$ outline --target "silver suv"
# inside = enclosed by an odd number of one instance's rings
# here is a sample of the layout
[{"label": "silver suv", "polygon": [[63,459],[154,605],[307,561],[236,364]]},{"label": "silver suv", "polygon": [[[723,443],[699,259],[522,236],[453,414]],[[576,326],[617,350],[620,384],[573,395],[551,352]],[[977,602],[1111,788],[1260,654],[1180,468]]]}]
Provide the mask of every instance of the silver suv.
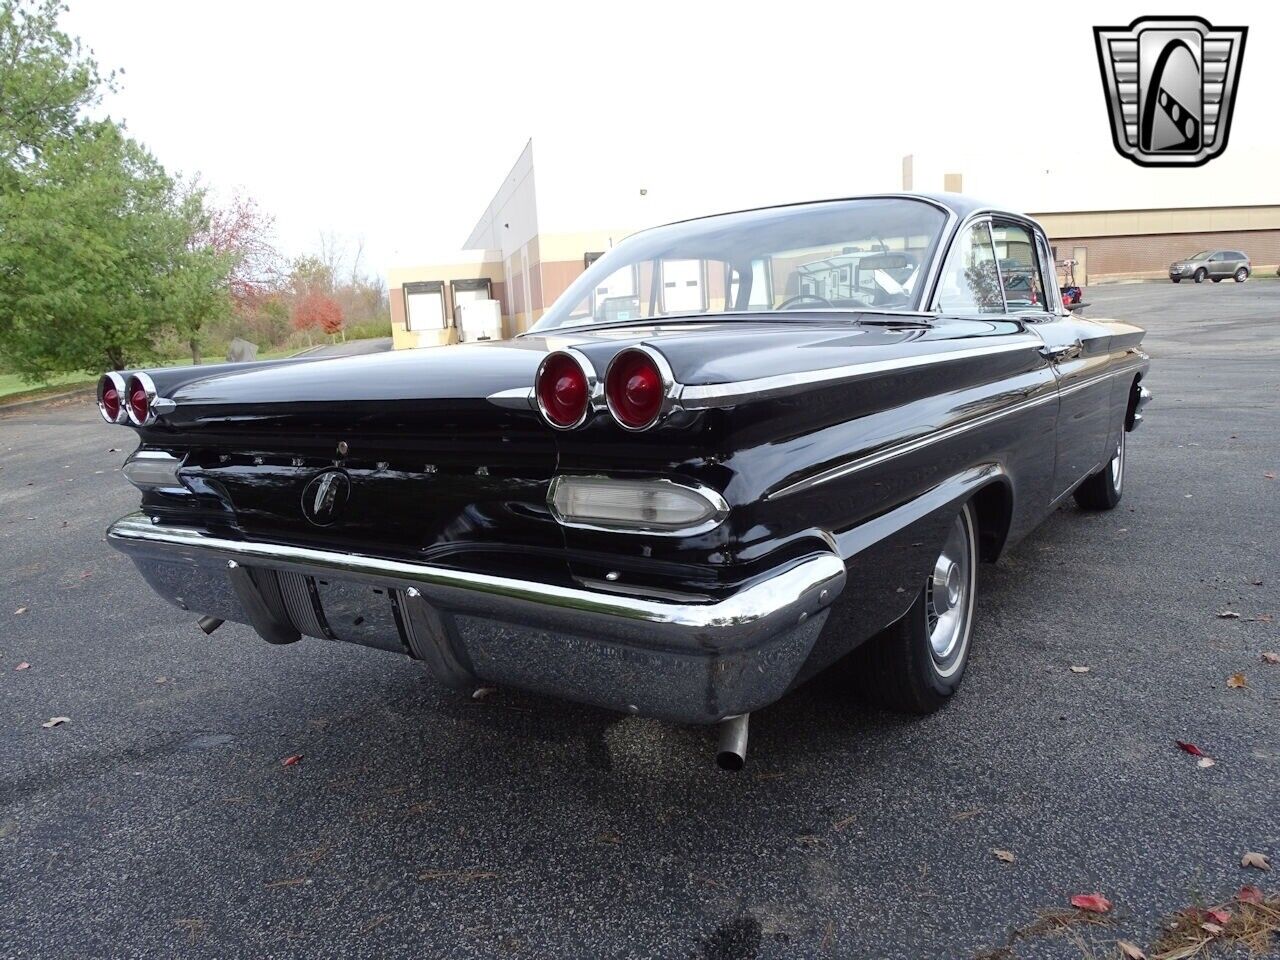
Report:
[{"label": "silver suv", "polygon": [[1237,250],[1204,250],[1189,258],[1173,262],[1169,268],[1169,277],[1176,284],[1186,277],[1198,284],[1207,278],[1216,283],[1230,277],[1239,283],[1246,282],[1251,272],[1251,265],[1247,254]]}]

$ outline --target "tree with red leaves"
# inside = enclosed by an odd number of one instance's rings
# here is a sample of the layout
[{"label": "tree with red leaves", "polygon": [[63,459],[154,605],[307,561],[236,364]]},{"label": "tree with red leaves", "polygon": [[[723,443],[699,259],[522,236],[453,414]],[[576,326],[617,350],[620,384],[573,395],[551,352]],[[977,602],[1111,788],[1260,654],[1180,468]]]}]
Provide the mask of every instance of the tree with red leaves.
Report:
[{"label": "tree with red leaves", "polygon": [[333,298],[323,293],[310,293],[298,299],[294,307],[292,322],[295,329],[307,332],[309,344],[311,340],[311,331],[317,329],[330,336],[337,335],[343,328],[344,319],[341,308]]}]

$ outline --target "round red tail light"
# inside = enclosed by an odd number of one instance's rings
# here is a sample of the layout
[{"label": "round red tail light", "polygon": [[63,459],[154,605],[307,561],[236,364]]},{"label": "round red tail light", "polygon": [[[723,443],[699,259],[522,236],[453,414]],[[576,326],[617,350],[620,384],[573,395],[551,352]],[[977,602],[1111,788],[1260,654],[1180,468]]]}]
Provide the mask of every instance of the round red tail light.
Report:
[{"label": "round red tail light", "polygon": [[562,351],[550,354],[540,363],[535,382],[535,393],[538,406],[545,419],[556,429],[572,429],[582,424],[586,419],[590,408],[591,396],[595,386],[595,375],[585,358]]},{"label": "round red tail light", "polygon": [[107,373],[99,380],[97,395],[99,412],[106,422],[116,424],[124,422],[128,417],[123,405],[126,387],[123,379],[118,373]]},{"label": "round red tail light", "polygon": [[614,358],[607,371],[605,392],[608,408],[617,422],[626,429],[636,431],[646,429],[656,423],[667,407],[667,399],[672,379],[661,358],[643,349],[632,348],[623,351]]},{"label": "round red tail light", "polygon": [[147,374],[134,374],[129,378],[126,395],[126,402],[129,420],[136,426],[147,426],[155,420],[154,401],[157,395],[155,386]]}]

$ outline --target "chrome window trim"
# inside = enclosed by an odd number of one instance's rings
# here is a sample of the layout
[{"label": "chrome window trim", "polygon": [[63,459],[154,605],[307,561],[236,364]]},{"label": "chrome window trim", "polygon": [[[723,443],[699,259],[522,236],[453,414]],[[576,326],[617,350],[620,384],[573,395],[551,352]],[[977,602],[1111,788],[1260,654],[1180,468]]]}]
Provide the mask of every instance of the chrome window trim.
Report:
[{"label": "chrome window trim", "polygon": [[[553,517],[561,526],[599,532],[674,537],[695,536],[709,531],[720,525],[728,516],[729,506],[723,495],[714,489],[697,481],[659,477],[614,477],[603,474],[558,474],[551,480],[546,500],[548,508]],[[712,516],[696,525],[678,528],[662,527],[648,527],[636,524],[612,524],[597,522],[587,522],[567,519],[555,505],[555,494],[562,483],[580,479],[595,480],[605,480],[615,483],[631,483],[637,485],[657,485],[683,488],[700,496],[714,509]]]},{"label": "chrome window trim", "polygon": [[[603,389],[603,385],[589,359],[575,348],[569,347],[549,352],[540,362],[536,372],[532,389],[534,402],[544,422],[555,430],[564,431],[576,429],[582,426],[599,407],[599,395]],[[573,424],[561,425],[555,422],[548,414],[537,390],[537,385],[540,381],[546,365],[556,356],[567,356],[577,364],[587,378],[587,401],[579,418]]]},{"label": "chrome window trim", "polygon": [[[675,407],[682,388],[675,378],[669,363],[661,353],[644,343],[622,349],[610,360],[603,383],[602,391],[607,409],[616,424],[624,430],[630,432],[641,432],[647,430],[660,423],[669,416]],[[649,358],[655,365],[662,380],[663,396],[659,409],[653,418],[645,424],[633,427],[623,422],[619,417],[608,395],[607,385],[615,365],[621,357],[630,352],[640,352]]]},{"label": "chrome window trim", "polygon": [[1029,349],[1037,349],[1043,344],[1039,338],[1027,333],[1015,341],[910,357],[902,357],[876,361],[867,361],[814,371],[803,371],[743,381],[683,386],[678,397],[680,405],[685,410],[709,409],[733,405],[744,400],[770,399],[802,391],[815,384],[834,384],[882,373],[893,372],[957,360]]},{"label": "chrome window trim", "polygon": [[986,414],[906,440],[896,442],[867,454],[861,454],[849,460],[766,493],[763,500],[775,500],[856,473],[894,458],[918,451],[931,445],[957,436],[1005,417],[1060,398],[1112,378],[1140,370],[1146,361],[1145,357],[1119,369],[1107,371],[1060,390],[1053,389],[1036,396],[1023,399]]}]

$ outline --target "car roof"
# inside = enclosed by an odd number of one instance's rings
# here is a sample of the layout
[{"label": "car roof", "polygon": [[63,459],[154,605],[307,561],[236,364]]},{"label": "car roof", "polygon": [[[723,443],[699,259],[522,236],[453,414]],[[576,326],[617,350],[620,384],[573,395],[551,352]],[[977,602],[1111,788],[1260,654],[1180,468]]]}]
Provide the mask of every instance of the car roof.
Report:
[{"label": "car roof", "polygon": [[922,201],[947,210],[961,220],[974,212],[986,212],[999,213],[1030,220],[1026,215],[1005,207],[989,203],[965,194],[900,191],[846,196],[811,200],[726,211],[675,221],[664,226],[707,219],[714,217],[829,204],[871,199],[906,199]]}]

